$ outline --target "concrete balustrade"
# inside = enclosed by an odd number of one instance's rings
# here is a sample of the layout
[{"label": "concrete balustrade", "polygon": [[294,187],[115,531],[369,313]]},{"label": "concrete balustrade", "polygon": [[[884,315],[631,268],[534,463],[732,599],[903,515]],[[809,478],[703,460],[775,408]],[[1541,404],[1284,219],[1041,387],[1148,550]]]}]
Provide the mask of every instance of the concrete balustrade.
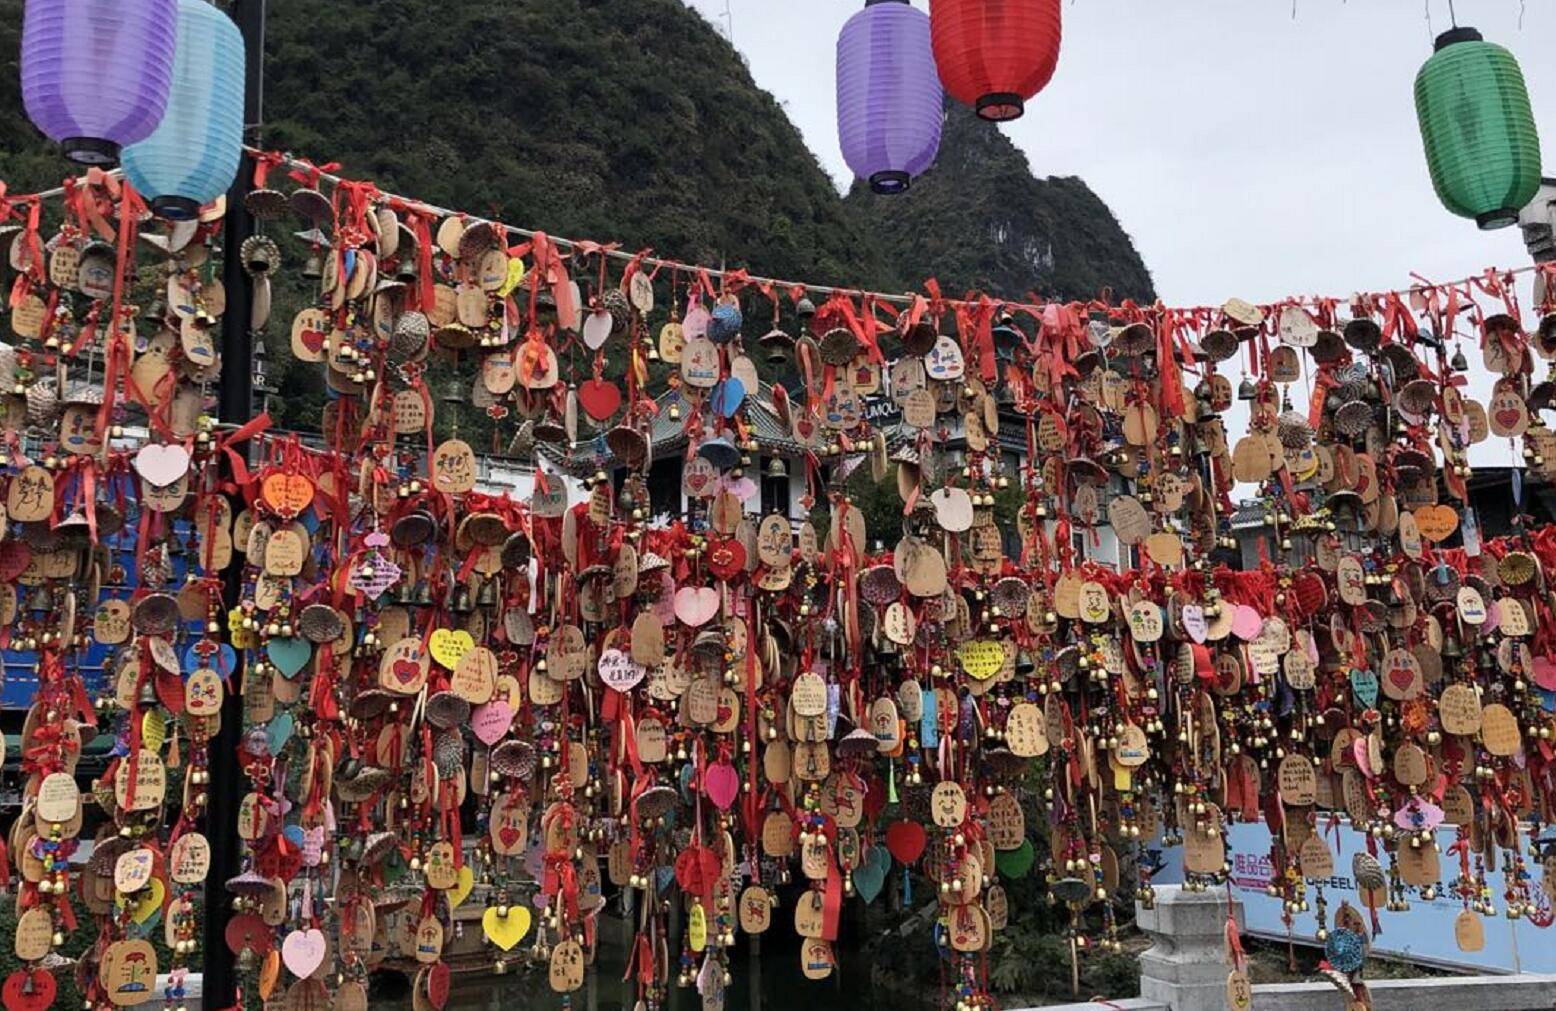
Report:
[{"label": "concrete balustrade", "polygon": [[[1151,938],[1153,946],[1141,955],[1141,995],[1137,998],[1050,1006],[1042,1011],[1226,1011],[1226,979],[1231,969],[1224,944],[1229,900],[1225,889],[1191,893],[1180,886],[1158,886],[1154,909],[1137,908],[1137,926]],[[1556,1008],[1556,975],[1518,974],[1372,981],[1367,984],[1376,1011],[1526,1011]],[[1332,984],[1322,982],[1256,985],[1253,989],[1253,1011],[1343,1011],[1344,999]],[[1233,914],[1241,926],[1241,904],[1233,902]]]}]

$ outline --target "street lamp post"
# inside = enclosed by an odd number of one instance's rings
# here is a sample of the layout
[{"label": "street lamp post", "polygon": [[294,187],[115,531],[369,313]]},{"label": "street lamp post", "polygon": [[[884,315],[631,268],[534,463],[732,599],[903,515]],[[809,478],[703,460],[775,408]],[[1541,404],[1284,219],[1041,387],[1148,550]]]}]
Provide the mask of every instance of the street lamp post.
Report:
[{"label": "street lamp post", "polygon": [[[224,698],[220,730],[210,744],[210,787],[206,816],[212,857],[205,888],[202,1001],[204,1007],[227,1008],[236,1005],[237,989],[236,959],[224,936],[233,913],[225,882],[239,873],[240,848],[237,821],[242,771],[237,763],[243,710],[240,691],[230,690]],[[223,282],[229,299],[223,318],[223,367],[219,398],[219,421],[240,426],[253,418],[254,384],[254,335],[250,328],[251,291],[239,251],[254,225],[243,201],[253,162],[246,156],[228,193],[223,238]],[[264,44],[266,0],[233,0],[228,10],[245,43],[245,142],[257,141],[262,119]],[[241,591],[241,564],[234,562],[224,575],[225,599],[235,604]]]}]

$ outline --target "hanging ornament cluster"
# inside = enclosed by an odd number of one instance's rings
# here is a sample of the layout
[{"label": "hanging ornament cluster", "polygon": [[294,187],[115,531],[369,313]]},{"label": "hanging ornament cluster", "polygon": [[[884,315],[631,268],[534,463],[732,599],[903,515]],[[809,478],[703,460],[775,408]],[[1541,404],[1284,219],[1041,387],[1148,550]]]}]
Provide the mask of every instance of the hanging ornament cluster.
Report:
[{"label": "hanging ornament cluster", "polygon": [[[565,1005],[582,985],[609,904],[630,919],[629,978],[646,1010],[683,985],[720,1007],[740,935],[793,929],[807,979],[831,976],[844,905],[934,897],[948,989],[965,1009],[993,1006],[984,953],[1009,920],[1008,882],[1040,874],[1079,952],[1117,949],[1116,899],[1154,900],[1144,845],[1181,845],[1191,889],[1225,883],[1228,824],[1261,819],[1271,828],[1271,883],[1289,918],[1323,932],[1338,981],[1365,995],[1348,966],[1387,917],[1438,895],[1459,901],[1465,950],[1492,913],[1549,924],[1556,871],[1556,648],[1548,639],[1556,532],[1527,522],[1493,538],[1471,523],[1469,447],[1494,437],[1521,446],[1528,474],[1556,477],[1552,381],[1535,370],[1556,355],[1556,271],[1542,270],[1530,331],[1509,274],[1397,293],[1186,309],[1127,303],[1016,304],[969,296],[845,294],[615,252],[434,208],[264,152],[245,204],[267,230],[300,218],[315,292],[290,323],[291,355],[324,375],[317,439],[212,426],[202,413],[221,365],[212,331],[226,303],[212,257],[215,222],[147,219],[135,191],[98,172],[70,183],[61,230],[46,237],[29,197],[12,198],[8,256],[19,275],[1,386],[16,450],[7,466],[0,613],[10,642],[37,659],[38,698],[23,739],[26,807],[5,841],[19,887],[16,992],[50,993],[54,949],[76,930],[95,931],[74,979],[95,1007],[177,996],[195,944],[194,902],[212,840],[236,832],[241,864],[206,900],[235,906],[226,944],[255,999],[362,1009],[374,968],[410,969],[419,1003],[444,1006],[456,964],[542,971]],[[241,692],[240,781],[209,783],[207,746],[227,692]],[[1336,859],[1323,828],[1343,814],[1369,839],[1350,859],[1361,906],[1328,909]],[[858,466],[896,485],[901,527],[869,530],[845,479]],[[1255,564],[1237,568],[1231,494],[1250,489],[1264,521]],[[755,470],[764,454],[792,467],[792,512],[764,509]],[[262,234],[238,249],[261,307],[279,254]],[[84,788],[71,773],[93,732],[112,738],[109,769]],[[200,824],[209,789],[238,797],[235,826]],[[1496,379],[1484,405],[1465,392],[1466,347]],[[534,487],[516,491],[492,476],[508,456],[529,462]],[[751,354],[794,360],[798,381],[770,386]],[[491,420],[491,455],[477,455],[471,410]],[[1120,544],[1120,565],[1087,557],[1105,537]],[[84,865],[68,860],[84,831],[96,844]],[[87,676],[94,650],[108,650],[103,682]],[[1505,894],[1490,893],[1490,867],[1509,868]],[[1248,403],[1246,428],[1228,430],[1237,399]],[[147,938],[162,929],[171,967]]]},{"label": "hanging ornament cluster", "polygon": [[[327,178],[304,164],[289,197],[265,183],[249,197],[259,215],[297,213],[314,226],[320,298],[293,321],[291,351],[326,374],[325,451],[273,444],[249,516],[239,634],[248,722],[242,949],[266,990],[361,995],[370,969],[394,960],[416,968],[418,994],[442,1000],[451,963],[483,953],[500,972],[538,961],[559,994],[575,992],[595,951],[599,910],[618,901],[635,928],[629,971],[645,1007],[661,1007],[676,984],[721,1002],[736,938],[781,925],[801,935],[801,974],[830,976],[843,904],[937,895],[951,985],[964,1007],[991,1004],[981,953],[1009,918],[1005,882],[1036,872],[1070,913],[1078,949],[1117,947],[1113,901],[1125,884],[1153,900],[1139,848],[1156,837],[1182,846],[1191,888],[1225,882],[1228,823],[1263,818],[1274,833],[1272,889],[1340,946],[1364,944],[1383,916],[1442,893],[1464,901],[1466,925],[1496,911],[1548,923],[1550,752],[1556,692],[1541,628],[1556,542],[1544,527],[1484,541],[1463,535],[1470,445],[1488,438],[1518,438],[1534,471],[1556,468],[1536,361],[1556,353],[1556,303],[1528,334],[1508,276],[1376,296],[1181,310],[1155,305],[1008,305],[928,291],[902,309],[875,295],[803,298],[803,288],[633,256],[618,275],[604,246],[553,240]],[[495,446],[536,462],[535,491],[519,500],[479,486],[475,449],[457,427],[469,405],[496,421]],[[1368,832],[1369,851],[1352,856],[1364,908],[1330,910],[1323,891],[1336,866],[1322,824],[1339,813]],[[902,530],[871,532],[839,481],[853,464],[896,479]],[[1234,487],[1254,488],[1269,531],[1261,564],[1230,569]],[[751,468],[781,445],[803,482],[795,515],[762,512]],[[801,381],[785,390],[762,382],[744,329],[771,309],[773,324],[756,344],[797,364]],[[654,460],[677,460],[679,509],[655,520]],[[1499,379],[1485,406],[1464,394],[1465,341]],[[1134,563],[1105,567],[1076,549],[1108,533]],[[1514,892],[1486,895],[1485,867],[1515,866]],[[887,397],[901,414],[890,429],[872,425],[866,407]],[[1226,413],[1240,396],[1251,408],[1247,431],[1228,432]],[[1459,833],[1457,872],[1437,850],[1440,831]],[[996,503],[1015,492],[1021,501],[1003,532]],[[1013,430],[1026,463],[1005,462]],[[1309,375],[1306,411],[1290,400]]]},{"label": "hanging ornament cluster", "polygon": [[[210,751],[226,693],[237,689],[237,654],[223,638],[223,573],[232,559],[233,508],[223,481],[238,444],[264,424],[220,431],[207,412],[223,368],[218,332],[226,301],[218,255],[222,218],[215,212],[175,226],[151,217],[138,192],[97,169],[66,183],[61,207],[31,196],[13,196],[0,213],[0,235],[10,271],[6,343],[0,343],[0,412],[7,444],[0,543],[0,639],[8,651],[7,678],[17,678],[16,655],[33,692],[21,734],[22,801],[19,815],[6,826],[0,879],[14,886],[16,917],[11,950],[19,964],[2,982],[0,997],[8,1011],[62,1006],[66,979],[91,1009],[183,999],[187,971],[198,964],[199,913],[212,856],[205,812],[211,789]],[[61,946],[84,937],[74,960],[62,957]]]},{"label": "hanging ornament cluster", "polygon": [[1421,68],[1415,82],[1415,102],[1433,186],[1445,206],[1456,215],[1473,219],[1484,230],[1515,225],[1520,211],[1531,202],[1539,188],[1541,176],[1540,147],[1528,92],[1519,66],[1509,50],[1484,40],[1474,28],[1456,27],[1437,37],[1434,54]]}]

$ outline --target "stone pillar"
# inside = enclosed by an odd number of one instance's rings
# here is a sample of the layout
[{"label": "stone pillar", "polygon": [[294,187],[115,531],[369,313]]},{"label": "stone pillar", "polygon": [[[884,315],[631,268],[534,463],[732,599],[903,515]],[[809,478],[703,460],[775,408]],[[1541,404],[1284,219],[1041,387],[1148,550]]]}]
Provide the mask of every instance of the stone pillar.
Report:
[{"label": "stone pillar", "polygon": [[[1165,1004],[1172,1011],[1224,1011],[1226,1004],[1226,979],[1231,969],[1225,949],[1225,931],[1229,898],[1225,887],[1193,892],[1178,885],[1157,886],[1154,908],[1147,909],[1137,904],[1136,925],[1152,939],[1154,945],[1140,956],[1141,978],[1141,997]],[[1240,903],[1234,903],[1235,917],[1241,925],[1243,915]]]}]

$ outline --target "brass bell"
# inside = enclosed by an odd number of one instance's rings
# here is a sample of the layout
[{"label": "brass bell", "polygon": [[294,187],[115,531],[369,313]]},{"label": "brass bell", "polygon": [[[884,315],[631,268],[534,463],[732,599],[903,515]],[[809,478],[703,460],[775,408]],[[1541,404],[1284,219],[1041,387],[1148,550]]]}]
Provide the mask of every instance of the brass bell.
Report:
[{"label": "brass bell", "polygon": [[1460,658],[1463,654],[1462,647],[1457,636],[1451,635],[1445,637],[1441,650],[1442,656],[1453,658]]},{"label": "brass bell", "polygon": [[464,380],[454,378],[447,381],[444,387],[444,391],[440,399],[443,403],[452,404],[464,404],[469,402],[469,397]]},{"label": "brass bell", "polygon": [[712,466],[721,471],[728,470],[737,465],[740,459],[739,452],[730,440],[721,435],[704,441],[698,448],[697,455],[708,461]]},{"label": "brass bell", "polygon": [[450,606],[450,610],[456,613],[468,613],[473,610],[469,588],[464,585],[459,585],[454,589]]},{"label": "brass bell", "polygon": [[164,319],[167,314],[167,306],[164,300],[160,298],[155,298],[148,306],[143,314],[143,318],[149,322],[159,323]]},{"label": "brass bell", "polygon": [[280,257],[279,248],[273,239],[265,235],[251,235],[241,244],[240,251],[245,271],[251,276],[269,274],[279,261]]},{"label": "brass bell", "polygon": [[305,279],[318,280],[323,277],[323,261],[319,250],[311,250],[301,269],[301,274]]},{"label": "brass bell", "polygon": [[782,458],[778,457],[772,457],[766,468],[766,476],[770,478],[782,478],[787,477],[788,473],[786,465]]},{"label": "brass bell", "polygon": [[1023,339],[1023,334],[1016,325],[1014,314],[1004,310],[995,320],[992,331],[996,355],[1002,361],[1012,361],[1016,349]]},{"label": "brass bell", "polygon": [[417,589],[416,598],[416,603],[423,606],[432,604],[430,587],[425,584],[421,584]]},{"label": "brass bell", "polygon": [[396,268],[394,276],[400,282],[407,285],[414,285],[418,279],[418,269],[414,257],[402,257]]},{"label": "brass bell", "polygon": [[1468,370],[1468,363],[1461,347],[1456,347],[1455,352],[1450,361],[1450,367],[1453,371],[1462,373]]},{"label": "brass bell", "polygon": [[770,365],[777,366],[785,365],[789,360],[791,351],[794,345],[794,339],[784,332],[776,328],[759,339],[758,343],[766,350],[766,360]]},{"label": "brass bell", "polygon": [[483,581],[478,590],[476,600],[477,605],[483,608],[494,607],[497,601],[494,582],[488,581]]},{"label": "brass bell", "polygon": [[1250,401],[1254,399],[1257,393],[1256,386],[1250,378],[1245,376],[1240,383],[1238,389],[1238,399],[1244,401]]}]

